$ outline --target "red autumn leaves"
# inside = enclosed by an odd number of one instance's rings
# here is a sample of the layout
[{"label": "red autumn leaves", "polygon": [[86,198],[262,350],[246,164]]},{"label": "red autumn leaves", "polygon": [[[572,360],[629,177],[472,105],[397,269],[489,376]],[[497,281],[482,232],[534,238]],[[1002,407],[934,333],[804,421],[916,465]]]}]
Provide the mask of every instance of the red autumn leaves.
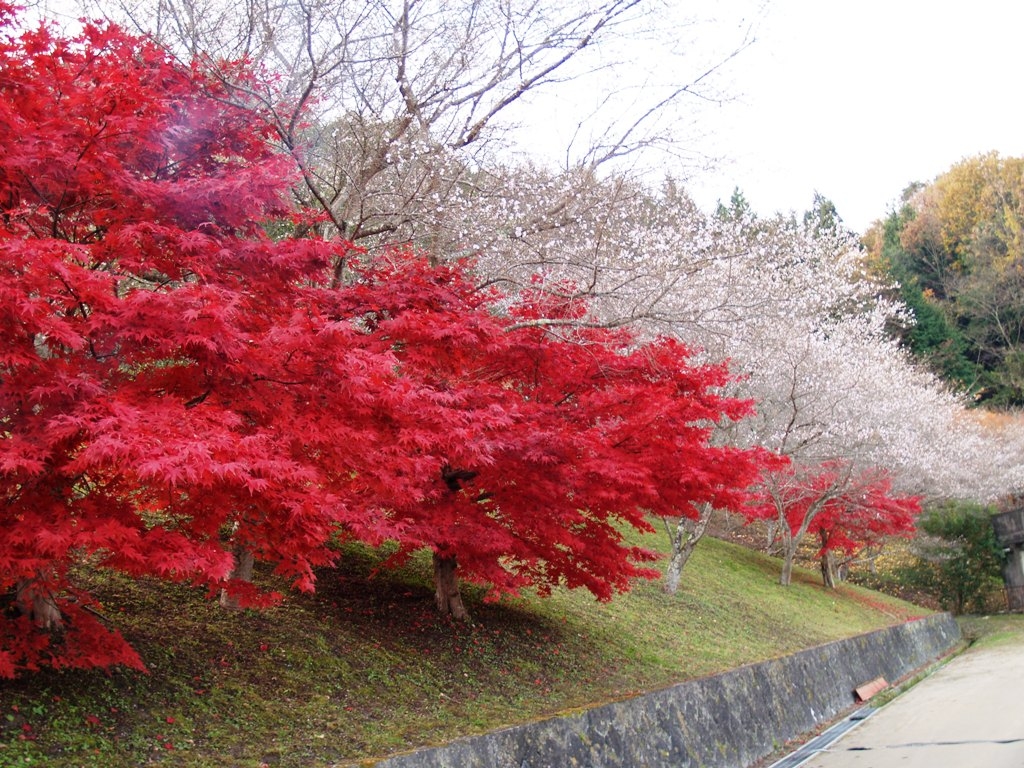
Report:
[{"label": "red autumn leaves", "polygon": [[[268,237],[263,225],[290,221],[289,175],[257,108],[232,107],[225,85],[169,60],[157,48],[110,27],[87,27],[79,39],[65,40],[44,29],[17,35],[10,6],[0,5],[4,36],[0,44],[0,271],[0,592],[10,592],[12,607],[0,617],[0,678],[36,668],[143,664],[127,644],[95,618],[68,576],[76,563],[235,591],[245,603],[266,598],[232,577],[236,553],[249,552],[303,589],[314,589],[315,570],[335,562],[337,539],[398,543],[398,559],[424,548],[457,565],[459,577],[489,585],[493,596],[530,588],[585,587],[602,600],[650,571],[651,554],[626,543],[624,529],[649,529],[649,515],[686,516],[696,503],[743,511],[763,470],[780,464],[764,451],[713,444],[714,425],[748,416],[752,404],[720,395],[730,376],[723,365],[696,365],[682,343],[587,326],[588,306],[538,289],[511,296],[474,287],[470,265],[434,266],[410,251],[366,259],[339,241]],[[333,279],[341,262],[349,278],[340,285]]]}]

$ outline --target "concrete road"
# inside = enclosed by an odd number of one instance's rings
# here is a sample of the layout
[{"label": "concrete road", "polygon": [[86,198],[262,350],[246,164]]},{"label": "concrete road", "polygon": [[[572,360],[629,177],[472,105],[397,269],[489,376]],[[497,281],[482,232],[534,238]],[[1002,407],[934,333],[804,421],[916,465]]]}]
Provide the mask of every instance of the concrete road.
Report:
[{"label": "concrete road", "polygon": [[988,647],[972,648],[954,659],[927,678],[890,702],[811,759],[801,764],[801,768],[1002,768],[1024,768],[1024,645],[1018,642]]}]

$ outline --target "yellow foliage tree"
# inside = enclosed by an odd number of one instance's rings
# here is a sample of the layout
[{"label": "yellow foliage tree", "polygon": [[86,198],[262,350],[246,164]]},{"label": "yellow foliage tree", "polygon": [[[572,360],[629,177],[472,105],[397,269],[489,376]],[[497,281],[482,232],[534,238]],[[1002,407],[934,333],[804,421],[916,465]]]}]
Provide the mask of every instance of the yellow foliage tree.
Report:
[{"label": "yellow foliage tree", "polygon": [[942,245],[963,270],[994,268],[1000,271],[1020,262],[1024,247],[1024,158],[1004,158],[994,152],[963,160],[935,180],[932,189]]}]

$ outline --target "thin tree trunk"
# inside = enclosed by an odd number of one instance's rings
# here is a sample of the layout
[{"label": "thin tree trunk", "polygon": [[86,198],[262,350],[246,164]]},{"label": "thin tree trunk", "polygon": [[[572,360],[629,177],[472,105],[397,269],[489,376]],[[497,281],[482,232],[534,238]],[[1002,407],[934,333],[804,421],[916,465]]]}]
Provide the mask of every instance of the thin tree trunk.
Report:
[{"label": "thin tree trunk", "polygon": [[789,586],[791,583],[795,557],[799,546],[799,539],[795,537],[786,520],[783,511],[779,511],[779,516],[777,532],[780,554],[782,558],[782,567],[779,582],[781,586]]},{"label": "thin tree trunk", "polygon": [[673,544],[673,550],[663,578],[663,584],[662,589],[667,594],[676,594],[681,578],[681,572],[685,562],[684,556],[681,550],[677,550]]},{"label": "thin tree trunk", "polygon": [[783,586],[789,586],[791,583],[795,557],[796,553],[796,544],[792,541],[784,548],[782,569],[780,576],[780,584]]},{"label": "thin tree trunk", "polygon": [[690,558],[697,544],[705,533],[711,518],[712,508],[710,504],[703,504],[698,509],[698,516],[696,520],[684,517],[680,519],[673,532],[666,519],[665,524],[669,534],[671,546],[671,555],[663,580],[663,591],[668,594],[676,594],[681,578],[681,572]]},{"label": "thin tree trunk", "polygon": [[433,556],[436,601],[438,609],[442,614],[449,614],[454,618],[460,620],[469,620],[469,615],[461,599],[457,575],[456,574],[457,564],[455,556],[443,557],[435,552]]},{"label": "thin tree trunk", "polygon": [[51,593],[47,590],[41,588],[35,580],[19,580],[16,586],[16,599],[18,607],[22,614],[30,616],[38,627],[48,630],[59,630],[63,628],[63,617]]},{"label": "thin tree trunk", "polygon": [[[251,550],[241,547],[236,547],[234,554],[235,562],[230,578],[248,583],[252,581],[254,565],[254,556]],[[240,609],[240,602],[237,594],[233,595],[226,589],[221,589],[219,604],[225,609],[236,610]]]},{"label": "thin tree trunk", "polygon": [[824,587],[831,589],[835,589],[838,582],[833,554],[828,550],[821,555],[821,568]]},{"label": "thin tree trunk", "polygon": [[822,553],[820,559],[820,565],[824,587],[835,590],[837,582],[837,572],[835,558],[833,552],[827,548],[828,542],[828,536],[824,530],[820,534],[822,546]]},{"label": "thin tree trunk", "polygon": [[783,557],[783,568],[780,577],[780,584],[788,587],[791,583],[795,560],[801,544],[814,517],[823,505],[824,501],[816,504],[813,514],[806,514],[804,520],[796,532],[792,531],[784,517],[784,513],[780,513],[779,526]]}]

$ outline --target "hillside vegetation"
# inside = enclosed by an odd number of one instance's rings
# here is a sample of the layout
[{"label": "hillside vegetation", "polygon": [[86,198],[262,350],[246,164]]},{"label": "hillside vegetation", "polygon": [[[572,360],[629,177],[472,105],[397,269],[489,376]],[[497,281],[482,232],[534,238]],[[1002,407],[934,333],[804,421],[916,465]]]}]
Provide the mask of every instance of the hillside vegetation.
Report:
[{"label": "hillside vegetation", "polygon": [[901,298],[913,312],[916,323],[905,329],[905,342],[918,358],[955,387],[972,391],[976,400],[1001,409],[1024,407],[1024,270],[1024,228],[1024,158],[1003,157],[993,152],[961,160],[929,183],[913,183],[905,189],[900,206],[872,226],[863,239],[876,263],[900,284]]},{"label": "hillside vegetation", "polygon": [[[239,766],[323,766],[390,753],[619,698],[892,624],[926,613],[924,609],[849,584],[825,591],[818,575],[799,571],[790,588],[777,585],[778,561],[719,540],[704,540],[687,567],[678,595],[667,597],[656,583],[646,583],[604,605],[583,592],[557,591],[550,599],[524,598],[487,605],[469,590],[470,624],[440,618],[434,610],[428,562],[413,562],[399,574],[371,575],[379,554],[363,550],[347,551],[342,569],[322,574],[315,596],[290,596],[279,606],[264,612],[227,612],[197,592],[152,581],[93,581],[105,615],[141,653],[151,672],[43,672],[3,686],[0,749],[1,766]],[[644,543],[658,547],[663,536]]]}]

